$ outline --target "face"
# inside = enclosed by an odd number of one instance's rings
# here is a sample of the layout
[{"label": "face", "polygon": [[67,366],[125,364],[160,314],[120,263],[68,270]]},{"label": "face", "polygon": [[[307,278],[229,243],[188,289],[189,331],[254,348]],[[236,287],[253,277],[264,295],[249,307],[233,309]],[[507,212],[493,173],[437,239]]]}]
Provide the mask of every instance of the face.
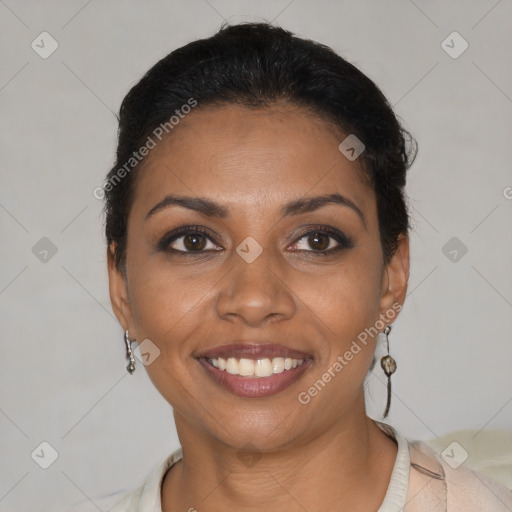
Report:
[{"label": "face", "polygon": [[265,110],[250,110],[234,106],[218,108],[199,108],[185,117],[169,136],[150,152],[137,178],[128,224],[126,278],[116,269],[109,253],[110,292],[114,311],[132,339],[149,340],[146,370],[159,392],[173,406],[177,425],[235,448],[251,442],[263,451],[298,445],[316,437],[338,423],[354,421],[364,415],[363,383],[374,355],[376,337],[364,329],[383,330],[382,314],[394,321],[405,296],[408,273],[408,242],[404,238],[390,264],[383,266],[375,195],[363,176],[359,161],[349,161],[337,148],[345,136],[321,119],[288,105]]}]

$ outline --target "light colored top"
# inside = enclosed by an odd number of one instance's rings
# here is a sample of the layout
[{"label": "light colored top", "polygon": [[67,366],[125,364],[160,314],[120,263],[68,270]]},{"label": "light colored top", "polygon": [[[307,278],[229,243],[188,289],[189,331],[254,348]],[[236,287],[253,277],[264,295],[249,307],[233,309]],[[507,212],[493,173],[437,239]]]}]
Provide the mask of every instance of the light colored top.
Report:
[{"label": "light colored top", "polygon": [[[411,442],[402,437],[394,428],[387,424],[375,421],[378,427],[397,442],[398,450],[387,491],[383,501],[377,512],[512,512],[512,491],[489,477],[461,465],[454,469],[457,464],[449,464],[436,452],[425,443],[418,441]],[[121,499],[109,512],[162,512],[161,503],[161,486],[166,472],[177,462],[183,458],[181,447],[164,459],[147,478],[144,484]]]}]

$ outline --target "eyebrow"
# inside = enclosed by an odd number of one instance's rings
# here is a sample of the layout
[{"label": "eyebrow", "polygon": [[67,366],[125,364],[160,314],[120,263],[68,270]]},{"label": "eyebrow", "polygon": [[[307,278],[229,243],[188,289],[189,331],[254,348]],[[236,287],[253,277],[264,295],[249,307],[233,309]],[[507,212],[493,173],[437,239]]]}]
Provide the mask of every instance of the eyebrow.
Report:
[{"label": "eyebrow", "polygon": [[[350,199],[338,193],[317,196],[301,198],[290,202],[283,205],[280,211],[282,217],[286,217],[306,213],[312,212],[328,204],[336,204],[350,208],[358,215],[366,229],[367,229],[365,216],[359,207]],[[180,206],[192,210],[209,217],[225,218],[229,216],[229,209],[226,207],[207,198],[186,196],[168,195],[150,209],[146,215],[145,220],[147,220],[158,212],[170,206]]]}]

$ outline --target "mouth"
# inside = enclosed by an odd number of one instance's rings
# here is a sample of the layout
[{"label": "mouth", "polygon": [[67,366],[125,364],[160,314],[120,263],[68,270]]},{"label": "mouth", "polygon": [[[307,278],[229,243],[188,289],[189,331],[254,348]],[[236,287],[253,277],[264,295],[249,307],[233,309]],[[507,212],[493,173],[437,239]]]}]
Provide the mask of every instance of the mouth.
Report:
[{"label": "mouth", "polygon": [[313,359],[311,355],[279,345],[270,344],[260,345],[239,345],[228,345],[211,349],[196,357],[210,378],[227,390],[238,396],[250,398],[263,398],[277,394],[290,386],[299,379],[312,364]]}]

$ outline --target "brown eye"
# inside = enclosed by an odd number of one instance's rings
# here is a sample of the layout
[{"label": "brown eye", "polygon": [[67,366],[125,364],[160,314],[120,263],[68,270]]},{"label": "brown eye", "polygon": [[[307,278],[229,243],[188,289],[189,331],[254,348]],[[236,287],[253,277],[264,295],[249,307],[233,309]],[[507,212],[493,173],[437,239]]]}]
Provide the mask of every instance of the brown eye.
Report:
[{"label": "brown eye", "polygon": [[200,227],[186,227],[170,233],[161,239],[157,246],[159,250],[184,254],[200,254],[214,250],[218,250],[219,248],[212,240],[212,238],[208,231]]},{"label": "brown eye", "polygon": [[195,234],[190,234],[183,236],[183,246],[188,250],[192,251],[199,250],[203,250],[206,244],[206,241],[204,235],[197,234],[193,233]]},{"label": "brown eye", "polygon": [[331,228],[317,228],[302,234],[292,246],[292,251],[307,252],[314,254],[323,255],[336,252],[340,250],[354,247],[353,240],[345,235],[345,234]]},{"label": "brown eye", "polygon": [[307,238],[309,245],[314,249],[322,251],[327,250],[329,246],[329,241],[330,237],[323,233],[318,232],[320,233],[310,234]]}]

